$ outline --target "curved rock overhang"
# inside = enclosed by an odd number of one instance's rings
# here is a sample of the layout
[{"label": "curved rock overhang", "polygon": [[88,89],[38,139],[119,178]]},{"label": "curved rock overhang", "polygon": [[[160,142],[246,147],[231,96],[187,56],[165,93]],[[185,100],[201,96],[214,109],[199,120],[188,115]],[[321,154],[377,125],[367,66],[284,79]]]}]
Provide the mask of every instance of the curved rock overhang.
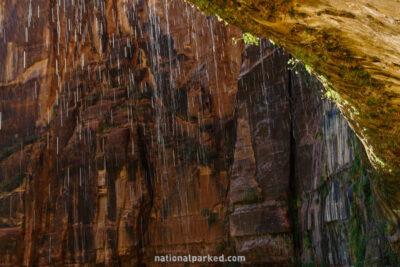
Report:
[{"label": "curved rock overhang", "polygon": [[379,179],[376,179],[378,194],[387,200],[393,213],[400,216],[400,191],[388,194],[387,189],[395,192],[400,182],[400,33],[400,2],[395,0],[359,0],[355,1],[341,0],[196,0],[189,0],[207,14],[216,14],[228,23],[239,27],[244,31],[257,36],[268,37],[311,68],[314,73],[325,85],[327,95],[332,97],[364,145],[371,163],[377,170]]}]

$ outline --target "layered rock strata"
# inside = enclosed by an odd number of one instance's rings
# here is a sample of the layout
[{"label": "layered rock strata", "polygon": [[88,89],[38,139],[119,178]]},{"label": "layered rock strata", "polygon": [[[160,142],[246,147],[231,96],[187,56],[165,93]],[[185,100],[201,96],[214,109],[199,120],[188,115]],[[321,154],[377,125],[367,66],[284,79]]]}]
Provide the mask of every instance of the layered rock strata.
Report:
[{"label": "layered rock strata", "polygon": [[[240,31],[200,12],[182,1],[5,1],[0,8],[2,33],[0,78],[0,110],[2,117],[0,136],[0,263],[8,266],[61,265],[157,266],[153,256],[163,254],[224,255],[246,255],[246,265],[280,264],[287,267],[298,261],[304,263],[326,263],[341,266],[371,258],[374,262],[387,259],[383,233],[359,241],[341,229],[354,229],[360,233],[379,229],[374,209],[369,206],[368,183],[357,198],[354,187],[367,179],[359,159],[362,148],[355,150],[355,139],[347,124],[334,105],[321,99],[322,86],[301,68],[288,70],[289,54],[265,40],[258,46],[246,46],[231,40],[240,36]],[[355,207],[364,212],[362,219],[354,222]],[[352,244],[366,243],[365,251],[352,250]],[[374,247],[380,247],[379,253],[372,253]]]}]

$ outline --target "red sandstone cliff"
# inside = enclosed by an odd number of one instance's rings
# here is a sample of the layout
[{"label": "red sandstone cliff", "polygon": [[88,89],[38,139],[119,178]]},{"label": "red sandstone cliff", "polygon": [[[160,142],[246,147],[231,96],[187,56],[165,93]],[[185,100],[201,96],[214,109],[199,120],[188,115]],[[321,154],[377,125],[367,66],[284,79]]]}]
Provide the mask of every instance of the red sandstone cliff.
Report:
[{"label": "red sandstone cliff", "polygon": [[[155,267],[154,254],[234,254],[247,256],[247,265],[279,264],[288,267],[297,259],[305,263],[328,263],[342,266],[357,261],[351,253],[347,234],[341,234],[351,222],[350,207],[357,197],[351,188],[365,178],[357,169],[353,181],[347,173],[359,152],[355,151],[356,141],[347,124],[333,105],[320,99],[322,86],[299,67],[297,71],[287,69],[288,53],[264,40],[259,46],[244,46],[231,40],[240,36],[240,30],[225,25],[212,16],[208,18],[182,1],[14,1],[8,0],[0,5],[0,62],[0,111],[2,115],[0,138],[0,263],[4,265],[72,265],[99,264],[129,266],[144,264]],[[360,232],[375,228],[373,215],[361,220]],[[384,258],[386,247],[380,244],[381,253],[364,252],[364,257]],[[371,247],[379,237],[366,239]]]}]

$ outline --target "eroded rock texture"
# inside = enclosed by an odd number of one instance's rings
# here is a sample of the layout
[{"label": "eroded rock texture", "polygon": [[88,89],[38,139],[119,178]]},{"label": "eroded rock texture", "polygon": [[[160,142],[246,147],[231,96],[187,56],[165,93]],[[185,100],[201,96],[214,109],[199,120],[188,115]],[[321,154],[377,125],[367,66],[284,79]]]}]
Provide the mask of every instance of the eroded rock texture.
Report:
[{"label": "eroded rock texture", "polygon": [[[237,108],[237,129],[235,150],[230,189],[231,200],[235,205],[230,221],[231,235],[237,251],[246,254],[248,259],[265,264],[279,263],[284,265],[293,262],[325,264],[337,266],[356,265],[375,265],[390,264],[394,253],[387,246],[384,231],[384,225],[378,221],[369,182],[371,175],[369,168],[361,163],[360,157],[366,157],[352,131],[333,103],[321,99],[322,85],[308,74],[302,66],[289,72],[286,63],[290,57],[280,49],[263,41],[260,47],[250,47],[245,50],[239,85]],[[267,259],[260,256],[267,251]]]},{"label": "eroded rock texture", "polygon": [[367,169],[363,169],[355,138],[345,121],[333,104],[321,100],[321,85],[300,67],[292,71],[287,69],[288,53],[264,40],[259,46],[244,46],[231,41],[240,35],[240,31],[200,12],[182,1],[43,1],[3,1],[0,7],[1,25],[0,110],[2,117],[0,135],[0,263],[11,266],[62,265],[155,266],[154,255],[166,254],[219,255],[246,255],[246,264],[291,266],[295,262],[332,264],[340,266],[369,260],[377,265],[388,258],[383,232],[371,233],[380,230],[372,203]]},{"label": "eroded rock texture", "polygon": [[355,1],[307,0],[269,0],[265,1],[257,0],[244,1],[239,0],[216,1],[212,0],[190,0],[205,12],[218,15],[229,23],[255,35],[270,38],[277,42],[290,53],[313,69],[328,90],[328,95],[333,98],[363,144],[371,163],[382,174],[374,182],[385,217],[396,222],[400,211],[400,195],[396,189],[389,199],[385,188],[399,188],[400,167],[400,136],[399,132],[400,96],[400,38],[400,17],[399,13],[400,3],[394,0],[359,0]]}]

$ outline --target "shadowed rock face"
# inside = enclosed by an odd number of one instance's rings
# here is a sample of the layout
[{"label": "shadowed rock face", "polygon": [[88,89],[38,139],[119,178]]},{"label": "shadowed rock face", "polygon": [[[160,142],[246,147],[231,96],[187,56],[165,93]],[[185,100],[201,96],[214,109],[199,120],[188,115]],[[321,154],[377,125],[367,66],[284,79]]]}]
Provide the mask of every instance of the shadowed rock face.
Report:
[{"label": "shadowed rock face", "polygon": [[334,105],[320,99],[321,85],[299,66],[295,72],[287,69],[288,53],[264,40],[259,46],[244,46],[231,41],[240,35],[240,31],[213,18],[207,18],[194,8],[180,1],[76,1],[5,1],[0,4],[0,62],[0,111],[2,115],[0,139],[0,262],[5,265],[37,265],[100,264],[130,266],[141,265],[156,266],[153,255],[207,255],[246,255],[248,265],[278,264],[289,267],[296,260],[306,263],[328,263],[343,266],[363,259],[383,260],[387,249],[383,235],[365,237],[366,249],[358,253],[351,245],[361,243],[342,229],[351,229],[355,213],[353,205],[365,213],[356,223],[359,233],[378,229],[375,211],[367,201],[371,193],[352,190],[369,177],[359,167],[351,168],[360,153],[355,150],[355,137]]},{"label": "shadowed rock face", "polygon": [[256,0],[245,1],[235,0],[220,1],[202,0],[190,0],[207,13],[216,14],[229,23],[255,35],[272,39],[297,58],[311,67],[328,90],[327,94],[333,97],[339,108],[363,144],[371,163],[381,174],[381,178],[375,180],[377,194],[383,199],[380,204],[387,218],[396,221],[400,210],[400,194],[394,191],[390,198],[386,198],[387,192],[381,188],[399,187],[400,163],[399,115],[400,111],[400,38],[400,17],[398,12],[400,5],[398,1],[390,0],[378,1],[374,0],[354,1],[309,0],[305,1],[291,0],[287,1],[273,0],[264,1]]},{"label": "shadowed rock face", "polygon": [[[304,68],[299,66],[290,71],[286,64],[290,56],[281,49],[263,40],[259,47],[250,46],[244,51],[242,68],[238,87],[236,139],[230,186],[230,200],[234,207],[230,219],[230,233],[235,245],[236,251],[246,255],[248,260],[262,264],[278,263],[286,266],[293,262],[325,264],[339,266],[354,265],[366,263],[374,265],[390,264],[387,256],[391,253],[386,244],[382,226],[377,219],[377,215],[373,205],[369,181],[368,167],[360,163],[360,157],[365,157],[358,141],[335,105],[321,98],[322,85],[314,78],[310,76]],[[268,256],[261,256],[268,250]]]}]

